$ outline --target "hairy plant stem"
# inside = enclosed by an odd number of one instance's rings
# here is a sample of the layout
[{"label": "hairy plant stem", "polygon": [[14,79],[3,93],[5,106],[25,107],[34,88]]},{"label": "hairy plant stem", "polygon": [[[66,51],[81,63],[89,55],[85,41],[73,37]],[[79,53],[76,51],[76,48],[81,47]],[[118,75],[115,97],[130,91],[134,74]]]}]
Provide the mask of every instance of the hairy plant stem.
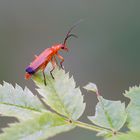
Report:
[{"label": "hairy plant stem", "polygon": [[104,128],[93,125],[85,123],[78,121],[73,121],[73,122],[76,126],[90,130],[94,131],[99,132],[104,130],[108,132],[112,132],[113,131],[105,128]]},{"label": "hairy plant stem", "polygon": [[112,135],[123,134],[125,133],[122,132],[114,131],[106,128],[100,127],[93,125],[82,122],[78,121],[72,121],[73,123],[74,124],[79,127],[87,129],[92,131],[99,132],[104,131],[112,133]]}]

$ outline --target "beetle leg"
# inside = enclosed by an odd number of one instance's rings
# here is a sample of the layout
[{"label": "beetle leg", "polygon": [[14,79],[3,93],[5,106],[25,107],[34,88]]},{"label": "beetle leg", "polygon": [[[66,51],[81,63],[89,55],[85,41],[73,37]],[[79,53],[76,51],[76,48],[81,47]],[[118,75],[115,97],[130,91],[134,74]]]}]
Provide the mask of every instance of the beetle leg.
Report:
[{"label": "beetle leg", "polygon": [[39,56],[35,55],[34,54],[35,58],[35,59]]},{"label": "beetle leg", "polygon": [[46,85],[46,80],[45,71],[44,73],[46,66],[46,64],[44,64],[42,68],[42,71],[44,80],[44,84],[46,87],[47,83]]},{"label": "beetle leg", "polygon": [[50,72],[51,75],[54,80],[54,77],[52,73],[56,66],[55,58],[53,59],[52,57],[51,61],[52,67],[53,67],[51,71]]},{"label": "beetle leg", "polygon": [[57,53],[56,55],[57,55],[59,59],[61,59],[60,65],[62,69],[64,69],[63,65],[62,65],[64,61],[64,59],[61,55]]},{"label": "beetle leg", "polygon": [[47,84],[46,83],[46,79],[44,71],[44,68],[42,72],[43,72],[44,82],[45,87]]},{"label": "beetle leg", "polygon": [[54,55],[54,59],[57,66],[58,66],[58,62],[55,56]]}]

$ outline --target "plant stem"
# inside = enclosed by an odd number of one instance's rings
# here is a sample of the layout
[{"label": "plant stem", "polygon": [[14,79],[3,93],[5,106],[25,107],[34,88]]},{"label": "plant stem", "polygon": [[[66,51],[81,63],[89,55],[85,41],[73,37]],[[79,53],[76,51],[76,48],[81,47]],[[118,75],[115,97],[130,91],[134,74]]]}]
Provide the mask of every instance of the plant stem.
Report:
[{"label": "plant stem", "polygon": [[112,132],[111,130],[103,128],[93,125],[85,123],[78,121],[73,121],[73,122],[76,126],[84,128],[90,130],[98,132],[105,130],[105,131]]},{"label": "plant stem", "polygon": [[93,125],[85,123],[78,121],[73,121],[73,122],[76,126],[90,130],[97,132],[105,131],[108,132],[112,133],[114,135],[115,134],[116,135],[117,134],[125,134],[122,132],[118,132],[117,130],[116,134],[114,133],[113,130],[112,130],[105,128],[100,127]]}]

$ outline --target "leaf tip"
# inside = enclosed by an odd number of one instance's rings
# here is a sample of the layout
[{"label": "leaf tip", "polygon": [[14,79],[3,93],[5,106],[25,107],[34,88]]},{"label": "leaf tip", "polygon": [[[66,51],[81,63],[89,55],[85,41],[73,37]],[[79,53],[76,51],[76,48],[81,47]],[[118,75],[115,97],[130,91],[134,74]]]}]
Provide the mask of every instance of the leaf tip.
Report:
[{"label": "leaf tip", "polygon": [[98,92],[98,88],[97,88],[96,84],[89,82],[86,86],[82,87],[88,91],[91,91],[97,93]]}]

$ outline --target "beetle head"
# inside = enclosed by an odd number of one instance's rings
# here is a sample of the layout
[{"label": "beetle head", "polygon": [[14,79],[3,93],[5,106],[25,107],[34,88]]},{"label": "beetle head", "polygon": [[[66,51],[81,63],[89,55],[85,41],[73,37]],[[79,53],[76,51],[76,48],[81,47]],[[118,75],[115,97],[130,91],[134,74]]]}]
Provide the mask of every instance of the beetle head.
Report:
[{"label": "beetle head", "polygon": [[61,49],[67,51],[68,53],[69,49],[65,46],[67,45],[65,44],[66,45],[62,44]]}]

